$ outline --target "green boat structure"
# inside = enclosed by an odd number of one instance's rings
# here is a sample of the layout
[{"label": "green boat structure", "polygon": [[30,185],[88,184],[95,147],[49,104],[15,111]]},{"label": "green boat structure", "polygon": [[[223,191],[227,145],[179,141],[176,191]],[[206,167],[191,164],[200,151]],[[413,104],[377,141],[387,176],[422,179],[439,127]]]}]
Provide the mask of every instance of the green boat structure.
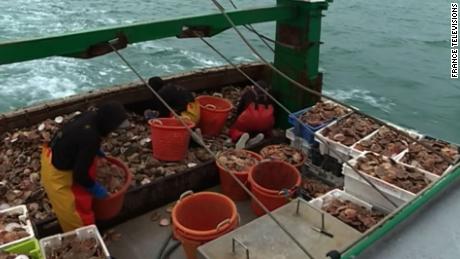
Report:
[{"label": "green boat structure", "polygon": [[[321,95],[323,75],[319,68],[321,37],[321,20],[332,1],[318,0],[303,1],[293,0],[277,0],[275,5],[256,8],[227,11],[214,1],[219,12],[211,14],[133,24],[38,38],[0,42],[0,65],[58,56],[88,59],[103,55],[117,55],[123,58],[123,49],[128,48],[130,44],[172,37],[183,38],[194,38],[207,44],[206,39],[227,30],[234,30],[243,39],[241,43],[251,46],[240,33],[243,25],[251,30],[251,24],[276,21],[276,34],[273,62],[268,62],[254,49],[254,54],[259,57],[259,62],[244,64],[230,64],[226,66],[199,70],[163,78],[166,82],[177,83],[192,91],[217,91],[228,85],[244,86],[261,79],[271,83],[274,95],[283,106],[276,111],[277,128],[289,133],[288,114],[283,109],[296,112],[314,105],[322,99],[335,99]],[[425,188],[409,200],[388,211],[387,215],[374,226],[362,233],[356,230],[300,197],[294,199],[285,205],[260,218],[246,217],[248,203],[237,203],[242,220],[239,228],[198,248],[198,257],[211,259],[244,258],[355,258],[386,236],[454,183],[460,175],[459,162],[441,154],[442,159],[447,159],[450,164],[448,170],[436,178]],[[115,258],[143,258],[134,251],[148,246],[149,252],[160,248],[154,243],[167,237],[167,229],[146,227],[145,219],[134,219],[153,210],[160,209],[179,198],[180,194],[190,189],[195,191],[218,190],[218,176],[214,161],[210,160],[187,174],[182,173],[164,178],[141,187],[134,187],[128,192],[122,212],[117,218],[108,222],[101,222],[100,227],[104,230],[121,224],[122,234],[133,238],[107,246]],[[47,119],[84,110],[90,106],[110,100],[122,102],[129,109],[136,112],[153,97],[141,80],[125,85],[120,85],[47,102],[13,111],[0,114],[0,134],[35,125]],[[322,165],[313,165],[310,160],[303,170],[325,177],[332,181],[343,181],[343,175],[334,175]],[[315,148],[306,143],[301,134],[292,134],[289,141],[283,137],[266,140],[262,145],[274,143],[288,142],[297,147],[306,146],[309,153]],[[57,233],[56,219],[36,223],[37,239]],[[374,194],[385,200],[381,185],[372,184],[354,169],[349,168]],[[142,235],[152,245],[136,243],[136,232],[143,228],[152,229],[151,236]],[[390,128],[405,136],[410,135],[408,130],[389,124]],[[331,157],[337,157],[335,146],[330,143],[321,143],[331,151]],[[350,161],[339,161],[340,171],[350,165]],[[362,112],[338,101],[360,115]],[[35,244],[33,258],[38,258]],[[373,204],[364,197],[358,197],[366,202]],[[326,153],[315,150],[321,157]],[[377,122],[387,124],[378,118],[374,118]],[[345,181],[345,193],[349,190]],[[258,34],[263,41],[265,36]]]}]

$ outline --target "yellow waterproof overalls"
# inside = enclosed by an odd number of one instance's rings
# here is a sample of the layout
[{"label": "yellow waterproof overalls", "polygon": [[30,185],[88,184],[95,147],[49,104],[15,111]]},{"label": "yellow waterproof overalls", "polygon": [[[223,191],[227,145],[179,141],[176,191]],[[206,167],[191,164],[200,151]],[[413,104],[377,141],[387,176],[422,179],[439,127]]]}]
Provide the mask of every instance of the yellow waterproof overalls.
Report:
[{"label": "yellow waterproof overalls", "polygon": [[197,102],[199,101],[195,101],[190,103],[187,105],[187,110],[181,113],[182,118],[183,117],[187,117],[188,118],[196,124],[194,125],[198,125],[200,118],[200,104]]},{"label": "yellow waterproof overalls", "polygon": [[[94,224],[95,220],[93,211],[92,210],[92,195],[83,187],[74,183],[72,171],[65,171],[56,169],[51,162],[52,153],[50,148],[43,146],[41,158],[41,178],[42,184],[46,192],[61,227],[64,232],[70,231],[86,225]],[[90,177],[94,179],[95,175],[95,164],[94,162],[89,171]]]}]

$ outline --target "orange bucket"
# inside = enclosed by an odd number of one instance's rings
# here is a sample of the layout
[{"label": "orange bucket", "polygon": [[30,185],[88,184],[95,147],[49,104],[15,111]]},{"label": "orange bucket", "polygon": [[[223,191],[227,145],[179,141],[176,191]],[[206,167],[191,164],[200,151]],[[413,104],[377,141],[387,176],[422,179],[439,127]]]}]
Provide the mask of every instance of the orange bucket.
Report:
[{"label": "orange bucket", "polygon": [[[237,172],[233,171],[229,172],[221,166],[217,158],[216,163],[219,170],[220,182],[223,195],[224,194],[230,198],[235,201],[240,201],[245,200],[249,198],[249,196],[244,190],[233,178],[230,174],[234,174],[239,180],[249,187],[248,182],[248,177],[249,173],[252,168],[250,168],[245,171]],[[240,150],[253,157],[260,161],[262,160],[262,157],[258,154],[251,151],[245,150]],[[224,151],[219,155],[223,155],[229,151]]]},{"label": "orange bucket", "polygon": [[132,175],[129,170],[127,166],[121,161],[115,158],[111,157],[106,157],[107,160],[113,164],[121,168],[125,173],[126,178],[126,182],[118,192],[111,194],[107,198],[103,199],[93,199],[93,208],[96,219],[101,220],[108,220],[116,216],[121,210],[124,202],[124,198],[126,193],[128,189],[131,184],[132,179]]},{"label": "orange bucket", "polygon": [[203,95],[196,98],[200,105],[200,118],[199,127],[203,135],[210,136],[215,136],[219,135],[223,128],[231,110],[233,107],[232,103],[229,100],[219,97]]},{"label": "orange bucket", "polygon": [[[187,153],[190,139],[190,134],[186,127],[180,121],[175,118],[160,118],[150,120],[149,123],[151,130],[151,137],[153,156],[156,159],[164,161],[180,161],[184,159]],[[195,124],[189,120],[185,121],[189,128],[193,128]]]},{"label": "orange bucket", "polygon": [[172,213],[173,232],[175,237],[181,242],[188,259],[195,259],[197,254],[196,250],[198,246],[215,239],[231,231],[237,227],[239,223],[239,219],[236,206],[233,201],[224,195],[212,192],[202,192],[194,194],[190,191],[181,195],[181,197],[174,207]]},{"label": "orange bucket", "polygon": [[[286,195],[291,197],[295,194],[295,190],[301,185],[301,175],[297,168],[290,164],[283,161],[264,161],[253,167],[251,171],[250,171],[248,180],[250,184],[252,193],[257,197],[268,210],[271,211],[282,206],[288,202]],[[265,213],[259,205],[253,199],[251,203],[252,209],[257,216],[261,216]]]}]

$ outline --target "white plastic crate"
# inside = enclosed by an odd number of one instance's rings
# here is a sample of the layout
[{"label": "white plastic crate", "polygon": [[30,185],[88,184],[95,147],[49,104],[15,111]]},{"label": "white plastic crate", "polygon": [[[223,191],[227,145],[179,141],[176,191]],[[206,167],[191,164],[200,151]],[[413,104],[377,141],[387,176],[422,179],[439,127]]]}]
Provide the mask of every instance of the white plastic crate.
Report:
[{"label": "white plastic crate", "polygon": [[387,124],[396,128],[407,133],[413,137],[417,138],[418,139],[422,138],[424,136],[421,133],[413,129],[403,128],[405,127],[400,126],[384,120],[381,121],[383,121],[387,123]]},{"label": "white plastic crate", "polygon": [[106,258],[110,258],[110,254],[96,226],[94,225],[90,225],[88,226],[82,227],[75,230],[64,233],[51,236],[44,238],[39,241],[42,253],[43,259],[49,259],[46,256],[46,250],[49,248],[54,249],[52,248],[59,247],[62,243],[62,239],[67,236],[75,235],[81,240],[92,238],[95,238],[101,247],[104,254]]},{"label": "white plastic crate", "polygon": [[[381,194],[377,192],[374,188],[367,184],[348,176],[344,176],[344,191],[358,198],[363,200],[384,211],[391,212],[395,210],[395,207],[391,203],[381,196]],[[405,203],[405,201],[391,196],[387,195],[390,200],[395,203],[398,207]]]},{"label": "white plastic crate", "polygon": [[339,189],[334,189],[321,196],[310,201],[309,202],[311,205],[319,209],[323,209],[321,208],[326,205],[334,199],[337,199],[341,201],[349,201],[357,205],[364,207],[369,210],[371,210],[373,206],[370,204],[346,192]]},{"label": "white plastic crate", "polygon": [[360,156],[366,151],[361,151],[355,148],[357,144],[363,141],[371,139],[371,138],[377,134],[380,129],[379,127],[379,130],[377,130],[373,132],[364,138],[360,140],[354,144],[350,147],[350,154],[351,158],[355,158]]},{"label": "white plastic crate", "polygon": [[404,151],[395,158],[395,160],[404,165],[409,167],[413,167],[421,171],[432,175],[436,177],[440,177],[449,172],[453,170],[455,166],[451,165],[445,169],[443,173],[439,176],[433,172],[431,172],[421,167],[415,166],[405,163],[401,161],[405,155],[409,152],[409,149],[405,149]]},{"label": "white plastic crate", "polygon": [[[351,168],[346,164],[344,162],[342,171],[345,176],[344,188],[347,192],[357,196],[372,204],[374,204],[380,207],[391,210],[395,207],[390,203],[377,191],[371,186],[359,175]],[[399,206],[408,201],[412,200],[417,195],[394,185],[360,171],[362,175],[375,185],[378,189],[387,195],[395,204]],[[432,181],[436,181],[440,177],[435,175],[419,170],[417,168],[411,167],[425,174],[426,178]],[[349,161],[350,165],[356,166],[358,157]],[[359,157],[363,156],[370,152],[365,152]]]},{"label": "white plastic crate", "polygon": [[11,246],[17,244],[21,243],[35,237],[33,236],[35,236],[32,224],[28,217],[28,213],[27,208],[25,205],[20,205],[14,207],[8,208],[0,211],[0,214],[9,213],[18,213],[22,214],[19,217],[21,227],[22,227],[26,230],[29,235],[26,237],[7,243],[0,245],[0,250]]},{"label": "white plastic crate", "polygon": [[[338,120],[333,122],[328,126],[322,129],[315,133],[315,139],[319,144],[320,153],[324,155],[326,154],[337,159],[341,162],[346,161],[353,157],[352,154],[352,150],[351,146],[347,146],[339,142],[330,139],[323,135],[325,129],[334,125],[338,122]],[[372,132],[368,135],[363,138],[363,139],[375,133],[377,130]]]},{"label": "white plastic crate", "polygon": [[293,127],[288,129],[285,132],[286,138],[290,140],[291,142],[291,146],[300,149],[307,155],[310,153],[311,146],[310,145],[307,141],[302,138],[295,135],[294,133],[294,129]]},{"label": "white plastic crate", "polygon": [[[447,173],[451,171],[455,168],[455,164],[460,162],[460,154],[455,157],[454,158],[454,165],[450,165],[441,175],[442,176]],[[403,158],[405,154],[409,152],[409,148],[406,148],[397,158],[396,156],[395,160],[403,164],[409,166],[413,166],[401,161]],[[437,175],[432,172],[430,172],[426,170],[421,167],[416,167],[415,165],[416,168],[421,170],[422,171],[430,173],[434,175]],[[424,135],[420,135],[420,138],[418,139],[425,139],[423,138],[430,139],[435,139],[431,137]],[[445,142],[455,147],[460,147],[460,145],[455,143],[449,143],[443,140],[439,140]],[[460,148],[458,148],[459,150],[460,152]]]},{"label": "white plastic crate", "polygon": [[[377,130],[373,132],[367,136],[351,146],[350,156],[353,158],[357,157],[362,155],[365,151],[361,151],[357,149],[356,150],[356,145],[362,142],[363,141],[371,139],[374,136],[378,133],[380,129],[384,127],[384,125]],[[387,123],[399,129],[400,130],[405,132],[417,139],[419,139],[423,136],[417,132],[416,131],[400,127],[390,123]],[[399,153],[392,156],[393,159],[396,159],[400,157],[401,153],[405,152],[404,151],[404,150]]]}]

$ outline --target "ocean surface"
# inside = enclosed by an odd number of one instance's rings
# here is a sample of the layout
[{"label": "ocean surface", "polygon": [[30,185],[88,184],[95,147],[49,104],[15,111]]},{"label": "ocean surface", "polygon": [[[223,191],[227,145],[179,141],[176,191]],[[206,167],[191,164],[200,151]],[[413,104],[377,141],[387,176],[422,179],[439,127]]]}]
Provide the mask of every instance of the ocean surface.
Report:
[{"label": "ocean surface", "polygon": [[[449,72],[450,52],[450,1],[418,1],[414,0],[398,1],[357,0],[353,1],[334,1],[325,13],[323,24],[321,54],[321,67],[325,71],[324,92],[349,103],[371,114],[400,125],[416,129],[429,135],[460,143],[460,80],[451,80]],[[0,4],[0,41],[21,39],[145,21],[167,19],[172,17],[193,15],[217,11],[210,0],[185,1],[169,0],[148,1],[144,0],[114,0],[110,1],[92,0],[75,1],[71,0],[2,0]],[[80,60],[58,57],[0,66],[0,113],[38,102],[132,81],[137,79],[114,53],[90,60]],[[146,77],[157,75],[167,75],[179,72],[226,64],[198,39],[167,39],[136,44],[122,51],[129,61]],[[234,31],[230,30],[211,39],[213,43],[235,62],[246,62],[256,59],[236,35]],[[259,6],[274,4],[274,0],[235,1],[239,8]],[[273,55],[253,34],[244,31],[250,40],[269,60]],[[270,37],[274,37],[274,23],[256,24],[257,29]],[[220,0],[228,10],[232,9],[226,0]]]}]

